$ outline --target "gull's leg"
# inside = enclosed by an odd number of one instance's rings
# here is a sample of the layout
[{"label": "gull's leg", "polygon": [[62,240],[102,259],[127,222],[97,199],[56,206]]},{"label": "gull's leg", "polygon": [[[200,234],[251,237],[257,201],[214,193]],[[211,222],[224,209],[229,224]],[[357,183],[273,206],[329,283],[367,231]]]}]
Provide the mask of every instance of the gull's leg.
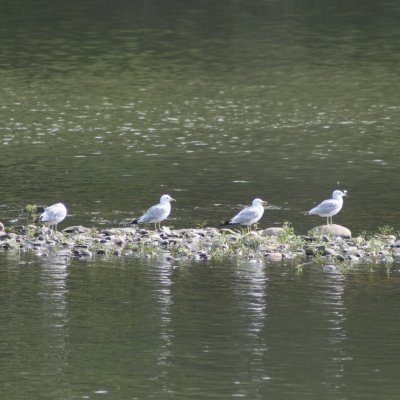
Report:
[{"label": "gull's leg", "polygon": [[50,227],[50,226],[46,227],[45,228],[45,233],[44,237],[45,235],[45,240],[48,241],[50,236],[50,230],[51,232]]}]

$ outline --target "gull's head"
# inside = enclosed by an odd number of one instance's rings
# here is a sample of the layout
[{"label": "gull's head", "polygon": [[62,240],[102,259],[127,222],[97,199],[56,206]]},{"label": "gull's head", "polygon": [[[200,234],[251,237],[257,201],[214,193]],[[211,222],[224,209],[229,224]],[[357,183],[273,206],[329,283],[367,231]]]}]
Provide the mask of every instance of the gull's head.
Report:
[{"label": "gull's head", "polygon": [[332,195],[332,198],[335,199],[339,199],[343,197],[343,196],[347,196],[347,190],[342,190],[344,191],[339,190],[335,190]]},{"label": "gull's head", "polygon": [[252,205],[255,206],[264,206],[268,204],[267,202],[259,198],[257,198],[253,200]]},{"label": "gull's head", "polygon": [[165,194],[163,195],[162,195],[160,199],[160,203],[167,203],[173,201],[175,201],[175,199],[170,196],[171,195]]}]

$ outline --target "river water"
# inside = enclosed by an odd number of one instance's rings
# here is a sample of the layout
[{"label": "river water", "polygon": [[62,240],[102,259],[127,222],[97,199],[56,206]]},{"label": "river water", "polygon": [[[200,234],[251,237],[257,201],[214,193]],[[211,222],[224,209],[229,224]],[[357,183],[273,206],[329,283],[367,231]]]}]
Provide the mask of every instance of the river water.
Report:
[{"label": "river water", "polygon": [[125,399],[220,399],[234,398],[255,399],[394,399],[398,397],[399,319],[400,271],[380,266],[359,265],[353,269],[333,270],[305,264],[302,271],[290,266],[256,264],[206,263],[173,265],[166,262],[144,262],[132,259],[84,261],[47,258],[43,260],[28,256],[1,255],[0,259],[1,311],[2,322],[0,328],[1,373],[0,384],[2,397],[9,399],[79,399],[96,398]]},{"label": "river water", "polygon": [[[168,225],[176,228],[219,224],[257,196],[271,204],[259,226],[279,226],[288,220],[300,234],[322,221],[302,214],[337,188],[349,190],[342,212],[333,220],[360,234],[388,225],[399,231],[398,151],[400,143],[399,23],[400,5],[395,0],[369,1],[201,1],[47,1],[3,0],[0,11],[0,77],[1,83],[0,110],[0,220],[9,226],[27,222],[21,211],[27,204],[49,205],[63,200],[70,214],[62,225],[124,226],[167,192],[177,199]],[[360,265],[348,271],[329,273],[316,264],[307,267],[222,264],[168,265],[152,260],[66,261],[5,254],[0,256],[2,317],[2,386],[8,399],[83,398],[230,398],[363,399],[392,398],[400,391],[395,367],[399,349],[396,342],[399,284],[397,266]]]}]

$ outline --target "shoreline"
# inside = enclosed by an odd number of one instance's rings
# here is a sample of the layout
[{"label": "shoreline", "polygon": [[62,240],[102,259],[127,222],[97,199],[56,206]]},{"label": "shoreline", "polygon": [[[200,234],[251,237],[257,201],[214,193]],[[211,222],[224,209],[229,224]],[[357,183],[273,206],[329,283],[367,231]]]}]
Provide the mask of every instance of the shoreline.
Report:
[{"label": "shoreline", "polygon": [[400,240],[390,232],[353,237],[348,229],[339,225],[325,225],[316,227],[304,235],[297,235],[289,224],[284,224],[284,226],[251,231],[213,228],[173,229],[166,227],[157,232],[141,228],[124,227],[120,228],[99,229],[80,226],[69,227],[59,232],[50,232],[48,228],[34,225],[28,225],[0,231],[0,251],[9,251],[33,252],[40,257],[54,255],[79,258],[127,256],[146,259],[153,257],[160,257],[172,261],[212,261],[229,259],[263,261],[275,263],[284,262],[300,263],[305,261],[335,264],[367,262],[391,263],[400,261]]}]

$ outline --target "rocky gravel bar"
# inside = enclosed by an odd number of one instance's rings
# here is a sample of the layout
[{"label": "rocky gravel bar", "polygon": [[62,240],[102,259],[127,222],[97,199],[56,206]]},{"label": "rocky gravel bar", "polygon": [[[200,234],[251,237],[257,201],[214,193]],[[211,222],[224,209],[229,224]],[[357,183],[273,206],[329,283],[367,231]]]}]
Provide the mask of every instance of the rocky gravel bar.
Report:
[{"label": "rocky gravel bar", "polygon": [[129,227],[104,229],[88,228],[81,226],[72,226],[60,232],[54,232],[45,227],[32,225],[0,229],[0,251],[34,252],[39,257],[55,256],[84,258],[99,257],[116,257],[127,256],[143,258],[159,257],[169,260],[201,261],[231,259],[277,262],[302,262],[306,260],[333,264],[344,263],[373,262],[385,263],[400,262],[400,240],[396,235],[383,233],[352,237],[350,230],[339,225],[325,225],[314,228],[305,235],[297,235],[288,223],[283,226],[254,231],[211,228],[183,229],[172,229],[164,227],[158,232],[146,229]]}]

